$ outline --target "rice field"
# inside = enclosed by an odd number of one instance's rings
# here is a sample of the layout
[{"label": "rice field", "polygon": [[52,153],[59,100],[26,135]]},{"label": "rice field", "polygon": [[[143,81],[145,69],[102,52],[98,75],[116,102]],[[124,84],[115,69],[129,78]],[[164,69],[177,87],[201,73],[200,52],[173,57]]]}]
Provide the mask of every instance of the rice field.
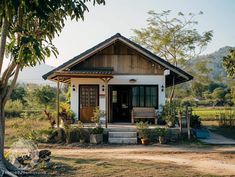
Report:
[{"label": "rice field", "polygon": [[201,107],[197,108],[193,108],[193,113],[191,114],[200,116],[201,120],[208,121],[219,120],[221,114],[229,115],[234,114],[235,116],[235,108],[233,107],[208,107],[210,108],[204,107]]}]

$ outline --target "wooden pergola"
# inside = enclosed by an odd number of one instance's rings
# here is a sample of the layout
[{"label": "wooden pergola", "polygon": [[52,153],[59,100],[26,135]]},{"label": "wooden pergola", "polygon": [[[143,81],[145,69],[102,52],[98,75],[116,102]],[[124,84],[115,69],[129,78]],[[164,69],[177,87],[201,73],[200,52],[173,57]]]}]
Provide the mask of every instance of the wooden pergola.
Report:
[{"label": "wooden pergola", "polygon": [[56,101],[57,105],[56,107],[57,111],[57,117],[56,124],[57,122],[57,127],[59,127],[60,118],[59,117],[59,113],[60,101],[59,97],[60,89],[60,81],[61,83],[70,84],[71,82],[71,78],[96,78],[100,79],[104,82],[105,90],[105,110],[106,120],[105,125],[107,129],[109,117],[108,114],[108,83],[113,77],[113,71],[111,70],[103,70],[101,71],[93,70],[83,71],[59,71],[54,73],[50,80],[52,80],[57,82],[57,97]]}]

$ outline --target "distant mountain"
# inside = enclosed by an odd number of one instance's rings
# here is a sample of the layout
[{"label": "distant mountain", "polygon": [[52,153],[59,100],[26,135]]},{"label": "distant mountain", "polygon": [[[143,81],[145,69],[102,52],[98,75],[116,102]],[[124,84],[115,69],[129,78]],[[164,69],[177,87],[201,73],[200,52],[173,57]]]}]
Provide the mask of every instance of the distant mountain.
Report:
[{"label": "distant mountain", "polygon": [[210,79],[216,82],[221,82],[225,83],[230,80],[226,77],[227,75],[225,70],[222,65],[222,58],[228,54],[231,49],[235,49],[235,47],[225,46],[214,52],[210,54],[206,55],[202,55],[196,58],[192,59],[191,59],[190,63],[191,69],[193,69],[195,73],[195,65],[196,67],[197,63],[204,62],[206,61],[207,68],[210,69],[209,76]]},{"label": "distant mountain", "polygon": [[45,84],[51,85],[55,85],[55,83],[51,81],[43,79],[42,76],[53,69],[54,69],[54,67],[43,63],[44,64],[37,65],[34,67],[27,67],[25,68],[19,73],[18,82],[23,83],[32,83],[42,85],[47,85]]}]

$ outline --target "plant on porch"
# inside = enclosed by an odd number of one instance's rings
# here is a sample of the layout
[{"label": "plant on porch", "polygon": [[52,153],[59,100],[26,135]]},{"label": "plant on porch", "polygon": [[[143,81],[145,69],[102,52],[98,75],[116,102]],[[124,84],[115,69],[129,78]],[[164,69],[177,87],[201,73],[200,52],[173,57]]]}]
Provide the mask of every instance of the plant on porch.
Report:
[{"label": "plant on porch", "polygon": [[149,126],[148,122],[144,122],[140,121],[142,122],[137,122],[136,125],[138,135],[141,140],[141,143],[144,145],[148,145],[150,142],[150,133]]}]

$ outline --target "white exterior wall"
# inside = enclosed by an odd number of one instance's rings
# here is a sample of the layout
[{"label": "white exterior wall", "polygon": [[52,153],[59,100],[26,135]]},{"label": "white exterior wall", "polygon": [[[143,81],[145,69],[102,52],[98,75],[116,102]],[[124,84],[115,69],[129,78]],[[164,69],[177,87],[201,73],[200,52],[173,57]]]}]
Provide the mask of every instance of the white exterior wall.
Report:
[{"label": "white exterior wall", "polygon": [[[114,77],[109,81],[108,85],[158,85],[159,87],[158,92],[159,90],[158,96],[159,94],[159,106],[165,104],[165,76],[163,75],[114,75]],[[76,115],[76,117],[78,117],[79,99],[79,85],[88,85],[90,84],[95,85],[95,84],[99,85],[99,94],[105,94],[105,93],[102,89],[102,85],[104,85],[104,83],[101,79],[97,78],[72,78],[71,81],[71,88],[74,84],[75,88],[74,92],[72,88],[71,95],[71,108],[74,112]],[[100,109],[105,111],[105,97],[100,95],[99,100],[99,105]],[[137,81],[134,83],[130,83],[129,80],[131,79],[135,79]],[[161,89],[162,85],[164,86],[164,90]]]}]

